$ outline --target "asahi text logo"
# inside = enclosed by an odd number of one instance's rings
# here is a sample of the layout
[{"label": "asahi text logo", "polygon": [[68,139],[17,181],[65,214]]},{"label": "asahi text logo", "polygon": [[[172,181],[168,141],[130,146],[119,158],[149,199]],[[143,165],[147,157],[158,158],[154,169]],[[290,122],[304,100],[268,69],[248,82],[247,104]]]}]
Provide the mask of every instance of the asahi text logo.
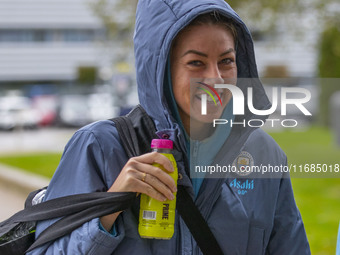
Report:
[{"label": "asahi text logo", "polygon": [[254,179],[250,180],[243,181],[239,181],[235,178],[234,180],[230,182],[230,187],[236,189],[238,194],[240,195],[244,195],[250,191],[254,189]]},{"label": "asahi text logo", "polygon": [[[306,116],[311,116],[312,114],[305,108],[304,104],[308,102],[311,98],[311,94],[309,90],[302,88],[280,87],[281,96],[280,100],[281,108],[281,116],[287,116],[287,105],[294,105]],[[214,87],[210,86],[209,85],[209,89],[214,92],[217,97],[219,98],[215,88],[219,89],[228,89],[231,93],[233,97],[233,115],[245,115],[245,97],[241,89],[235,85],[227,84],[215,84]],[[255,109],[253,99],[253,89],[254,88],[250,87],[246,89],[248,94],[247,100],[247,104],[249,111],[258,116],[264,116],[269,115],[275,112],[279,103],[278,88],[273,86],[272,93],[272,105],[270,109],[261,110]],[[202,93],[201,98],[201,114],[206,116],[207,112],[207,95]],[[282,126],[287,127],[293,127],[297,126],[297,121],[293,119],[287,119],[280,122]],[[254,119],[249,121],[248,125],[252,127],[259,127],[264,125],[264,121],[259,119]],[[219,124],[227,124],[230,120],[220,119],[214,119],[213,125],[214,127]],[[293,93],[301,95],[300,98],[289,98],[288,95]],[[274,125],[274,121],[280,121],[279,119],[268,119],[267,121],[272,122],[272,126]],[[213,98],[216,106],[215,100],[211,93],[206,93]],[[293,123],[293,125],[284,125],[288,122]],[[245,120],[243,121],[245,122],[237,123],[246,125]],[[256,121],[258,124],[254,124]]]}]

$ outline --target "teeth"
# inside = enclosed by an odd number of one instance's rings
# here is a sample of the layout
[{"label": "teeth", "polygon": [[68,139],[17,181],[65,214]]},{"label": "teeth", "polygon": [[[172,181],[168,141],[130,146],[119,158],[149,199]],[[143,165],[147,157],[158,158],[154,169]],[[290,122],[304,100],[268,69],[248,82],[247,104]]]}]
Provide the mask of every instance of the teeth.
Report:
[{"label": "teeth", "polygon": [[[214,101],[209,95],[207,98],[208,103],[209,102],[213,102]],[[215,94],[214,97],[214,98],[217,103],[219,100]],[[222,97],[222,93],[220,93],[218,94],[221,99]]]},{"label": "teeth", "polygon": [[[209,102],[213,102],[213,100],[209,95],[207,98],[208,103]],[[214,99],[216,100],[215,96]]]},{"label": "teeth", "polygon": [[[207,97],[207,102],[214,102],[214,101],[208,94]],[[219,103],[219,101],[218,97],[214,94],[213,95],[216,102],[217,103]],[[222,101],[223,103],[222,96],[223,96],[223,92],[219,93],[218,94]],[[195,95],[197,96],[196,97],[200,98],[200,99],[202,98],[202,94],[200,93]]]}]

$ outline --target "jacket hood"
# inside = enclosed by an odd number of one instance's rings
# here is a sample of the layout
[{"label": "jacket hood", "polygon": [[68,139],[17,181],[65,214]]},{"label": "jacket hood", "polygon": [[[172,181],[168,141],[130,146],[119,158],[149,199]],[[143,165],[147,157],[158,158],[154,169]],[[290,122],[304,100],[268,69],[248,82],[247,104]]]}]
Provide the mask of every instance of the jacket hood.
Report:
[{"label": "jacket hood", "polygon": [[[237,29],[238,42],[236,55],[239,78],[255,78],[237,85],[243,90],[246,99],[247,97],[247,87],[253,86],[254,108],[260,110],[270,108],[270,103],[258,78],[258,74],[255,59],[252,38],[247,28],[240,18],[225,1],[221,0],[207,1],[209,0],[188,0],[184,1],[172,0],[140,0],[137,7],[134,40],[135,62],[137,77],[138,94],[140,103],[151,117],[155,120],[157,130],[170,129],[176,129],[176,124],[167,104],[166,96],[164,93],[164,77],[168,58],[172,42],[176,35],[194,19],[199,15],[212,11],[216,11],[234,21]],[[245,104],[245,114],[244,118],[249,119],[253,116]]]}]

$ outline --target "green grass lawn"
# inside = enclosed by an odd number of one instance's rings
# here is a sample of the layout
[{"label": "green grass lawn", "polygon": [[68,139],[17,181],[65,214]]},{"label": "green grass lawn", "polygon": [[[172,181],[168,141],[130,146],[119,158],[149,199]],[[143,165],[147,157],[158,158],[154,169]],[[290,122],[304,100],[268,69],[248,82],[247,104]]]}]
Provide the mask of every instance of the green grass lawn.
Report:
[{"label": "green grass lawn", "polygon": [[[335,254],[336,241],[340,217],[340,178],[297,178],[293,177],[292,180],[296,201],[302,215],[308,237],[313,255],[324,255]],[[299,165],[309,163],[320,164],[340,164],[340,149],[336,148],[333,143],[333,139],[330,133],[327,129],[314,127],[310,129],[300,132],[287,131],[279,133],[271,133],[272,136],[287,154],[289,164],[295,164]],[[4,156],[0,156],[0,162],[6,164],[14,166],[43,175],[50,178],[53,174],[62,155],[58,153],[42,153],[40,154],[10,155]],[[309,177],[307,174],[302,177]]]},{"label": "green grass lawn", "polygon": [[[338,178],[307,178],[312,175],[302,175],[306,178],[292,178],[292,182],[296,201],[301,213],[303,219],[313,255],[335,254],[337,234],[340,218],[340,173],[337,174]],[[315,127],[303,132],[291,132],[287,131],[279,133],[271,133],[272,137],[276,140],[288,156],[288,164],[297,164],[297,165],[309,163],[319,164],[340,164],[340,149],[335,147],[331,134],[327,129]]]},{"label": "green grass lawn", "polygon": [[0,163],[6,164],[12,166],[31,172],[50,178],[52,177],[57,167],[61,157],[61,153],[31,153],[33,154],[6,155],[0,156]]}]

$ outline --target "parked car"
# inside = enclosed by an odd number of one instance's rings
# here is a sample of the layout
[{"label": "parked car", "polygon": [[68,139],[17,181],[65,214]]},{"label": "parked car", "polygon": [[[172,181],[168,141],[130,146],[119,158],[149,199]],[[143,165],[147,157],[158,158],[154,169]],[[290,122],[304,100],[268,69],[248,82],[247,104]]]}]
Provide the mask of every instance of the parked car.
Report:
[{"label": "parked car", "polygon": [[115,102],[114,103],[114,98],[111,94],[107,93],[93,93],[88,96],[89,118],[91,122],[99,120],[112,118],[118,116],[119,110],[117,109],[119,108],[114,106]]},{"label": "parked car", "polygon": [[40,117],[39,124],[39,126],[49,126],[55,124],[57,115],[58,100],[56,95],[37,95],[39,96],[34,96],[32,99],[33,107],[38,113]]},{"label": "parked car", "polygon": [[60,97],[58,111],[58,120],[59,124],[67,126],[72,126],[76,127],[86,125],[89,121],[87,115],[88,110],[87,101],[87,96],[85,95],[65,95]]},{"label": "parked car", "polygon": [[80,95],[65,95],[60,97],[59,103],[58,118],[59,124],[67,126],[78,127],[83,126],[92,122],[103,119],[108,119],[114,117],[118,115],[118,108],[114,106],[114,100],[111,94],[105,93],[94,93],[96,94]]},{"label": "parked car", "polygon": [[39,114],[32,106],[30,98],[21,96],[12,95],[0,98],[0,129],[5,130],[12,130],[18,128],[36,128],[40,120]]}]

